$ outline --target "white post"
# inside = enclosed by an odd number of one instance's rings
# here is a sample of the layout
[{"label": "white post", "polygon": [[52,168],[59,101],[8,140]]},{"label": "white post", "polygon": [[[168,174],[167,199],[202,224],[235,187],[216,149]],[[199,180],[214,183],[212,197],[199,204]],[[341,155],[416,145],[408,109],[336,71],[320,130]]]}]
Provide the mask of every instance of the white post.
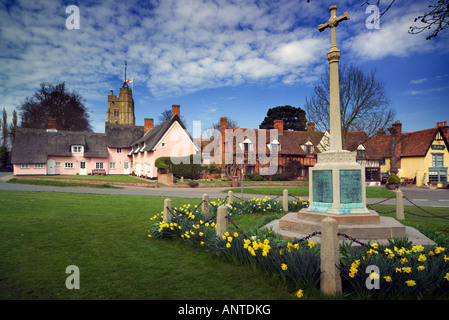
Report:
[{"label": "white post", "polygon": [[405,220],[404,211],[403,193],[400,189],[396,190],[396,219],[399,220]]},{"label": "white post", "polygon": [[289,190],[285,189],[283,191],[283,210],[287,212],[288,210],[288,191]]},{"label": "white post", "polygon": [[216,233],[217,237],[220,237],[224,235],[228,230],[228,221],[226,217],[227,217],[228,211],[227,207],[226,207],[222,205],[218,207],[217,212],[217,216]]},{"label": "white post", "polygon": [[203,194],[202,199],[202,211],[205,217],[209,217],[209,199],[208,194]]},{"label": "white post", "polygon": [[338,237],[338,221],[329,217],[321,220],[321,265],[320,288],[322,294],[331,295],[342,292],[342,287],[340,273],[338,266],[340,263],[339,244]]},{"label": "white post", "polygon": [[232,204],[233,202],[233,193],[232,191],[228,191],[228,195],[227,202],[228,204]]},{"label": "white post", "polygon": [[169,222],[171,221],[172,217],[173,216],[171,211],[172,209],[172,203],[171,199],[168,198],[164,200],[163,217],[163,221],[168,223]]}]

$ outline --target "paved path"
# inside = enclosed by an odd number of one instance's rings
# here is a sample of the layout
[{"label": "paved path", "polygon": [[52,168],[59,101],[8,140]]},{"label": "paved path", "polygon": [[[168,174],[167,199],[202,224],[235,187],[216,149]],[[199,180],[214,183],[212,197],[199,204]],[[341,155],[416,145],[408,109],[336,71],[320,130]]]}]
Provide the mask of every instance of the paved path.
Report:
[{"label": "paved path", "polygon": [[[227,194],[221,191],[229,188],[218,187],[202,188],[176,188],[164,187],[156,188],[134,187],[126,187],[122,189],[77,188],[67,187],[58,187],[4,183],[13,176],[9,173],[0,173],[0,191],[4,190],[13,191],[20,191],[24,192],[31,191],[61,192],[72,193],[106,194],[119,195],[133,195],[154,196],[173,197],[196,198],[201,199],[203,193],[207,193],[210,198],[225,198]],[[433,190],[410,186],[401,188],[405,196],[417,205],[422,206],[441,207],[445,207],[449,209],[449,189],[441,189]],[[265,196],[250,194],[244,194],[243,198],[259,198]],[[366,203],[370,204],[378,202],[384,199],[368,198]],[[395,198],[381,203],[384,204],[395,205]],[[404,198],[404,205],[413,205]],[[241,197],[240,192],[233,194],[237,197]],[[306,201],[309,197],[301,197]],[[271,196],[273,199],[275,196]]]}]

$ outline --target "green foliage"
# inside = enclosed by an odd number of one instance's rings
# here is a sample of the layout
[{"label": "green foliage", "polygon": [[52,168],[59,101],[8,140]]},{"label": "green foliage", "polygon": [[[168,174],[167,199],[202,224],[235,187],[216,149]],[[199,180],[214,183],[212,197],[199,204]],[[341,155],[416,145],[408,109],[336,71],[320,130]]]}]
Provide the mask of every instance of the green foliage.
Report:
[{"label": "green foliage", "polygon": [[399,184],[400,182],[400,178],[396,175],[392,174],[394,175],[390,175],[387,180],[387,183],[392,184]]},{"label": "green foliage", "polygon": [[159,168],[158,169],[158,172],[163,173],[167,173],[167,172],[169,169],[171,164],[170,157],[160,157],[155,160],[155,167]]},{"label": "green foliage", "polygon": [[262,122],[259,127],[261,129],[274,129],[274,120],[283,120],[284,124],[284,130],[291,130],[300,131],[306,129],[306,118],[305,111],[299,107],[295,107],[288,105],[283,106],[279,106],[272,108],[268,109],[267,115]]}]

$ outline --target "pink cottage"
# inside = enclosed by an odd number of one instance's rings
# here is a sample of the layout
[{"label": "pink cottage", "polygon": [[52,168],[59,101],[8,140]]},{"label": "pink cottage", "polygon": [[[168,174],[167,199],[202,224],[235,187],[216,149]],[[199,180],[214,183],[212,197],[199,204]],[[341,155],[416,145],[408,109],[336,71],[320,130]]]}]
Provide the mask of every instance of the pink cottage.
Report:
[{"label": "pink cottage", "polygon": [[134,103],[131,89],[124,85],[120,90],[119,96],[114,96],[112,90],[108,98],[107,120],[105,126],[105,133],[94,133],[57,130],[55,118],[49,120],[47,129],[17,128],[12,155],[14,175],[84,175],[96,173],[113,174],[130,174],[134,171],[135,175],[157,178],[157,169],[154,165],[155,160],[162,156],[170,156],[177,157],[195,154],[199,151],[180,119],[180,105],[172,105],[172,117],[167,121],[155,127],[153,119],[145,119],[145,126],[135,126],[134,109]]}]

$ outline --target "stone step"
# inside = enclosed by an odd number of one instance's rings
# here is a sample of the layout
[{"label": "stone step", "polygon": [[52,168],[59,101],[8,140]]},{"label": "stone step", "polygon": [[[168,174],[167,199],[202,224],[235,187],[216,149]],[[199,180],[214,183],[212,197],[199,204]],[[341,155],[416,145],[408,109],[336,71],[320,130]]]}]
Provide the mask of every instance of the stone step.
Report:
[{"label": "stone step", "polygon": [[[406,237],[405,227],[403,225],[393,218],[387,217],[379,217],[379,223],[366,223],[360,224],[350,223],[352,224],[339,223],[338,228],[339,232],[355,238],[366,239],[383,239],[402,238]],[[310,221],[299,218],[297,213],[289,213],[279,220],[279,229],[289,231],[298,232],[304,234],[310,234],[321,229],[321,220]]]},{"label": "stone step", "polygon": [[[347,225],[339,224],[339,233],[343,233],[348,235],[363,243],[375,242],[381,245],[388,245],[388,239],[401,238],[406,238],[415,245],[421,245],[427,247],[436,245],[437,244],[412,227],[405,227],[395,219],[381,216],[379,224],[365,224],[359,225],[351,224]],[[321,231],[320,223],[311,221],[299,220],[297,211],[286,214],[283,218],[273,221],[266,225],[267,228],[271,228],[283,238],[292,240],[297,239],[301,239],[311,234],[316,231]],[[308,240],[320,243],[320,235],[315,235]],[[340,241],[350,241],[341,236],[339,236]],[[352,246],[361,246],[353,242]]]}]

